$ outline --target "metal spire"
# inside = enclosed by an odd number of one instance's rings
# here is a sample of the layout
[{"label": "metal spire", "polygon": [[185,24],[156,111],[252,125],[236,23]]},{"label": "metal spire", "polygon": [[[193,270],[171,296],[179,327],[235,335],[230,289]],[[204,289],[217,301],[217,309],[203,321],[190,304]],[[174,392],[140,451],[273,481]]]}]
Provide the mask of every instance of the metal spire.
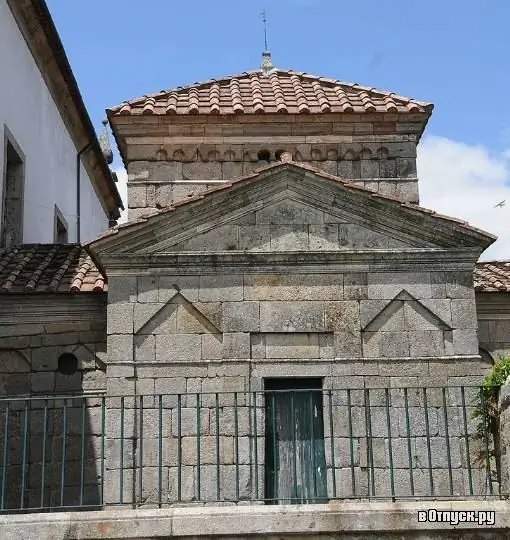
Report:
[{"label": "metal spire", "polygon": [[263,75],[267,76],[276,69],[275,68],[272,63],[271,57],[271,53],[268,49],[267,34],[267,17],[266,12],[264,9],[261,14],[262,20],[264,27],[264,44],[265,48],[262,54],[262,58],[261,69]]},{"label": "metal spire", "polygon": [[266,12],[264,9],[261,14],[262,20],[264,27],[264,37],[265,49],[263,50],[267,51],[268,50],[267,35],[267,17]]}]

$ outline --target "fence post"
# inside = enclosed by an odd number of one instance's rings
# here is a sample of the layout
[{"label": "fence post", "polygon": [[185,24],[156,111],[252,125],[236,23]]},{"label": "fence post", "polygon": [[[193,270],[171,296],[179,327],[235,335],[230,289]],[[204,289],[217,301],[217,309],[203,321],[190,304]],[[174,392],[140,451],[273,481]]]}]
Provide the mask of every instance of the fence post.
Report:
[{"label": "fence post", "polygon": [[499,402],[500,422],[500,434],[501,476],[501,494],[503,498],[510,498],[510,376],[500,390]]}]

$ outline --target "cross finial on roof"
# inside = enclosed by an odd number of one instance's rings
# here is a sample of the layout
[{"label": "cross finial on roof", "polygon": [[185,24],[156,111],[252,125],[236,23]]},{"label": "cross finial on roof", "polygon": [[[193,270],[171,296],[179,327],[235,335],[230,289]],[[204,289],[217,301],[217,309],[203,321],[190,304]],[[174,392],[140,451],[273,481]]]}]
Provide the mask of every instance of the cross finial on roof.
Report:
[{"label": "cross finial on roof", "polygon": [[266,51],[268,50],[267,37],[267,17],[266,12],[264,9],[261,14],[262,20],[264,27],[264,42],[265,46],[264,50]]},{"label": "cross finial on roof", "polygon": [[267,35],[267,17],[266,12],[264,9],[261,14],[262,20],[264,27],[264,44],[265,48],[262,54],[262,58],[261,69],[263,75],[267,76],[275,69],[272,63],[271,54],[268,50]]}]

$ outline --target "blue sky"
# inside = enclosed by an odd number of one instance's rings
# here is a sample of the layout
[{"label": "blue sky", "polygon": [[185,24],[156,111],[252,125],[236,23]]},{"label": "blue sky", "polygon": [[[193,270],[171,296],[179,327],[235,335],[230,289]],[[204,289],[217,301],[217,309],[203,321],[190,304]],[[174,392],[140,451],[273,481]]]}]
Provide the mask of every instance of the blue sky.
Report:
[{"label": "blue sky", "polygon": [[[425,2],[401,0],[347,2],[340,0],[199,0],[185,2],[174,0],[88,0],[84,3],[67,0],[47,0],[94,124],[99,128],[106,108],[129,98],[196,81],[257,68],[263,47],[262,8],[267,10],[269,47],[276,67],[295,69],[388,90],[434,103],[435,109],[424,140],[419,163],[425,174],[442,174],[443,178],[422,183],[422,201],[428,190],[429,207],[474,221],[464,205],[451,206],[452,193],[439,199],[435,193],[449,177],[464,175],[457,187],[464,191],[467,183],[479,191],[472,196],[475,200],[492,188],[484,215],[474,219],[478,227],[488,222],[492,233],[503,216],[510,217],[510,210],[503,208],[499,214],[493,213],[492,197],[504,199],[510,178],[510,108],[508,104],[510,89],[510,1],[432,0]],[[505,249],[510,259],[510,234]]]}]

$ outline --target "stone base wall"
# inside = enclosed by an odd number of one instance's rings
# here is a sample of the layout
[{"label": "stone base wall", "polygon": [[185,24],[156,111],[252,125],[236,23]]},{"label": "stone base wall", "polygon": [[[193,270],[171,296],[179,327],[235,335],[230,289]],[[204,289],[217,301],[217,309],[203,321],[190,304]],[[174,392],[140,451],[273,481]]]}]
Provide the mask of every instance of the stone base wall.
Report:
[{"label": "stone base wall", "polygon": [[[261,392],[236,391],[243,386],[242,377],[202,378],[194,376],[184,379],[180,385],[176,377],[154,379],[163,395],[148,394],[142,397],[107,398],[108,457],[105,495],[107,503],[177,504],[197,501],[216,502],[260,501],[267,497],[265,470],[272,465],[265,454],[267,429],[272,420],[266,413],[265,395]],[[446,390],[413,388],[366,389],[354,388],[350,382],[344,382],[345,389],[329,389],[334,380],[325,377],[322,397],[324,472],[328,499],[363,499],[371,497],[482,497],[500,494],[495,476],[488,485],[485,465],[476,460],[485,443],[474,438],[476,423],[472,417],[479,389],[466,388],[463,397],[461,388],[451,387]],[[292,455],[285,471],[289,482],[299,482],[299,477],[292,478]],[[165,394],[171,386],[173,392],[185,388],[190,394]],[[192,375],[198,375],[197,368],[189,368]],[[402,378],[395,376],[394,381],[402,385]],[[219,393],[197,394],[202,391]]]},{"label": "stone base wall", "polygon": [[[338,497],[371,495],[372,486],[384,496],[391,496],[389,434],[394,442],[395,489],[401,496],[410,494],[408,451],[412,454],[416,493],[445,496],[464,493],[468,484],[462,434],[473,434],[473,426],[459,414],[459,393],[452,387],[462,385],[479,385],[489,366],[478,357],[475,304],[470,272],[413,272],[293,274],[213,274],[195,275],[113,276],[109,282],[108,331],[108,443],[113,453],[107,464],[107,502],[118,503],[122,477],[123,503],[136,500],[175,502],[180,458],[181,499],[232,500],[232,478],[238,478],[238,497],[249,500],[262,498],[265,415],[261,399],[265,378],[321,378],[324,391],[324,426],[327,485],[332,489],[334,474]],[[401,387],[450,386],[444,412],[441,392],[431,390],[428,399],[428,426],[425,417],[425,405],[419,392],[409,389],[410,434],[405,433],[405,404]],[[483,472],[473,465],[473,489],[478,496],[487,494]],[[365,389],[371,389],[370,415],[373,432],[367,431]],[[450,462],[446,452],[445,413],[451,439]],[[349,432],[349,410],[352,418],[353,447],[351,464]],[[121,460],[121,440],[127,436],[133,446],[124,446],[125,457]],[[239,392],[237,418],[234,411],[234,395],[221,392]],[[428,464],[427,429],[433,451]],[[465,396],[469,419],[472,395]],[[197,458],[197,443],[200,447],[205,463]],[[124,419],[124,434],[120,434],[121,413]],[[345,390],[351,389],[351,408]],[[144,395],[142,403],[131,396]],[[333,438],[335,458],[329,449]],[[328,390],[333,391],[330,410]],[[390,414],[388,432],[386,403]],[[216,392],[221,400],[216,410]],[[182,394],[179,407],[176,394]],[[146,463],[140,476],[140,463]],[[239,455],[234,459],[236,444]]]},{"label": "stone base wall", "polygon": [[417,518],[420,512],[427,511],[432,507],[430,502],[372,502],[365,503],[335,503],[305,506],[301,505],[274,506],[210,507],[199,505],[193,508],[109,510],[96,512],[0,516],[0,525],[6,538],[36,538],[42,540],[76,540],[86,538],[90,540],[116,540],[120,538],[143,540],[167,539],[170,531],[175,538],[242,539],[249,537],[289,540],[313,539],[370,540],[412,538],[416,540],[458,540],[503,540],[507,538],[510,526],[510,504],[506,501],[434,501],[433,508],[441,512],[452,512],[453,516],[459,516],[461,512],[480,510],[487,517],[494,515],[495,519],[483,524],[463,522],[456,524],[441,522],[420,522]]},{"label": "stone base wall", "polygon": [[[0,496],[0,505],[7,509],[11,508],[60,506],[63,500],[66,506],[98,504],[99,499],[102,416],[102,401],[100,397],[91,397],[106,390],[106,309],[104,296],[94,295],[89,298],[73,295],[68,297],[53,295],[48,297],[25,295],[20,297],[3,297],[0,313],[0,482],[4,491]],[[84,397],[72,399],[54,399],[69,394]]]}]

